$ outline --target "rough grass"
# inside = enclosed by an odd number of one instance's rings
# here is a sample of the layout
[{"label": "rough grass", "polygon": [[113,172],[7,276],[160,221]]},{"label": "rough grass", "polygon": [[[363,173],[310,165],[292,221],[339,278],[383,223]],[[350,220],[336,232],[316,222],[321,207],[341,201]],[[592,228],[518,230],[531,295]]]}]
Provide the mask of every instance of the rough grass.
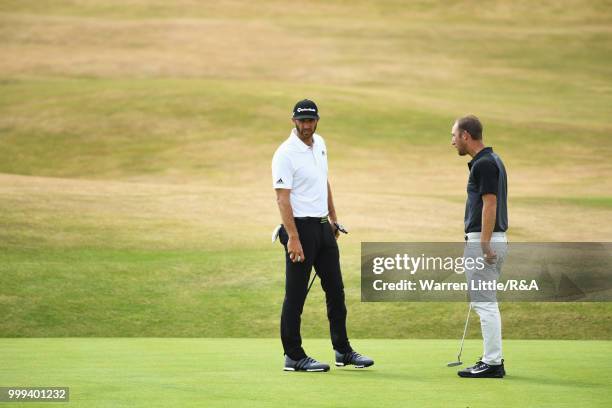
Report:
[{"label": "rough grass", "polygon": [[[271,153],[290,131],[289,112],[294,101],[307,96],[319,101],[323,118],[318,128],[330,147],[331,180],[340,217],[352,232],[341,241],[352,332],[364,337],[455,337],[465,309],[460,304],[361,305],[358,292],[359,242],[379,240],[454,241],[461,239],[466,166],[449,144],[452,119],[466,112],[476,112],[485,122],[485,138],[503,156],[509,172],[511,239],[515,241],[608,241],[612,235],[612,144],[610,123],[612,100],[612,17],[610,2],[491,2],[484,8],[477,2],[376,2],[310,1],[297,12],[278,2],[181,2],[13,1],[0,1],[0,204],[0,309],[11,318],[0,323],[1,336],[172,336],[276,336],[282,289],[280,247],[268,244],[270,229],[279,221],[269,176]],[[610,338],[610,307],[606,304],[504,304],[506,334],[514,338]],[[321,293],[315,292],[304,318],[306,336],[326,336]]]}]

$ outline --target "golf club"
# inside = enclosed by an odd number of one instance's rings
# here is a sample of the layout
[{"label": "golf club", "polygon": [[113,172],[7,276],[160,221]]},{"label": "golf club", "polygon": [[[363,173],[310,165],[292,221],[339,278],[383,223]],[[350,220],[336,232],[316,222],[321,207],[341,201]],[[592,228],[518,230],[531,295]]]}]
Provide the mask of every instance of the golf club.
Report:
[{"label": "golf club", "polygon": [[348,234],[348,231],[343,225],[336,222],[332,223],[335,225],[338,230],[339,231],[345,234]]},{"label": "golf club", "polygon": [[472,307],[472,303],[470,302],[467,316],[466,320],[463,334],[460,345],[460,349],[457,357],[457,361],[448,363],[446,367],[453,367],[462,365],[461,356],[465,338],[467,331],[469,320],[470,315]]},{"label": "golf club", "polygon": [[[334,224],[339,231],[345,234],[348,234],[348,232],[343,225],[336,222]],[[309,292],[317,276],[317,273],[315,272],[313,277],[311,280],[307,289],[306,295],[308,295]]]},{"label": "golf club", "polygon": [[316,271],[313,276],[307,289],[306,296],[307,296],[317,276],[317,275]]}]

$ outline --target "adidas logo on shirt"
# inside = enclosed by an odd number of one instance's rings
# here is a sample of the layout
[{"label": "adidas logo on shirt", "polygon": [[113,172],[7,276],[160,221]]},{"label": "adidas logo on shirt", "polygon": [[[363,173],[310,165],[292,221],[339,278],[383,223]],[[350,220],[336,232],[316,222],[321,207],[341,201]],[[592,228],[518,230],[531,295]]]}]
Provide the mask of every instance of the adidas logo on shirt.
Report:
[{"label": "adidas logo on shirt", "polygon": [[281,179],[283,178],[279,178],[276,182],[276,184],[284,184],[283,180]]}]

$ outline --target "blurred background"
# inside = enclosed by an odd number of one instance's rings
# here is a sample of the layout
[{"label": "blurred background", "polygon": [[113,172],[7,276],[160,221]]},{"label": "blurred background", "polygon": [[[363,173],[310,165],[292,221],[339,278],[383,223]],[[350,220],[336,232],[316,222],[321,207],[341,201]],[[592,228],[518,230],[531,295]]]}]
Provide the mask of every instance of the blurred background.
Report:
[{"label": "blurred background", "polygon": [[[349,314],[349,333],[356,338],[456,338],[460,333],[466,305],[459,303],[413,303],[373,304],[360,302],[360,242],[365,241],[462,241],[467,159],[459,156],[449,142],[453,119],[471,112],[483,120],[485,141],[505,160],[509,179],[509,238],[516,242],[611,241],[612,235],[612,7],[611,1],[455,1],[261,1],[60,0],[56,1],[0,0],[0,313],[0,337],[92,336],[277,337],[284,282],[284,261],[281,245],[269,243],[271,230],[280,221],[269,174],[272,155],[291,130],[291,110],[297,99],[315,99],[322,113],[318,128],[329,148],[330,178],[340,219],[352,232],[340,240]],[[511,338],[611,339],[612,308],[606,303],[503,303],[505,337]],[[328,337],[323,295],[317,283],[305,306],[303,336]]]}]

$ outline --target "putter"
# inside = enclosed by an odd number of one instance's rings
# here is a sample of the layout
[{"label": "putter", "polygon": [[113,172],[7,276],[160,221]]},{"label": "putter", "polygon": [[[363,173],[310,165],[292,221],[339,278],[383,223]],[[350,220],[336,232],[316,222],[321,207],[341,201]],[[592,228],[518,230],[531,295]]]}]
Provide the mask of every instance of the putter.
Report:
[{"label": "putter", "polygon": [[470,315],[472,307],[472,303],[470,302],[467,316],[463,334],[460,345],[460,349],[457,357],[457,361],[448,363],[446,367],[453,367],[462,365],[461,356],[465,338],[467,331],[469,320]]},{"label": "putter", "polygon": [[338,230],[339,231],[345,234],[348,234],[348,231],[343,225],[336,222],[334,222],[334,224]]},{"label": "putter", "polygon": [[[282,224],[278,224],[275,228],[272,233],[272,242],[275,242],[278,237]],[[337,223],[333,223],[339,231],[345,234],[348,234],[348,230],[341,224]],[[306,296],[309,292],[317,276],[317,273],[315,272],[311,280],[307,289]]]},{"label": "putter", "polygon": [[317,276],[317,275],[316,271],[313,276],[307,289],[306,296],[307,296]]},{"label": "putter", "polygon": [[274,243],[277,239],[279,236],[280,229],[282,228],[282,224],[278,224],[274,229],[272,233],[271,238],[272,243]]},{"label": "putter", "polygon": [[[345,234],[348,234],[348,230],[341,224],[335,222],[334,224],[339,231]],[[308,295],[309,292],[317,276],[317,273],[315,272],[313,277],[311,280],[307,289],[306,295]]]}]

